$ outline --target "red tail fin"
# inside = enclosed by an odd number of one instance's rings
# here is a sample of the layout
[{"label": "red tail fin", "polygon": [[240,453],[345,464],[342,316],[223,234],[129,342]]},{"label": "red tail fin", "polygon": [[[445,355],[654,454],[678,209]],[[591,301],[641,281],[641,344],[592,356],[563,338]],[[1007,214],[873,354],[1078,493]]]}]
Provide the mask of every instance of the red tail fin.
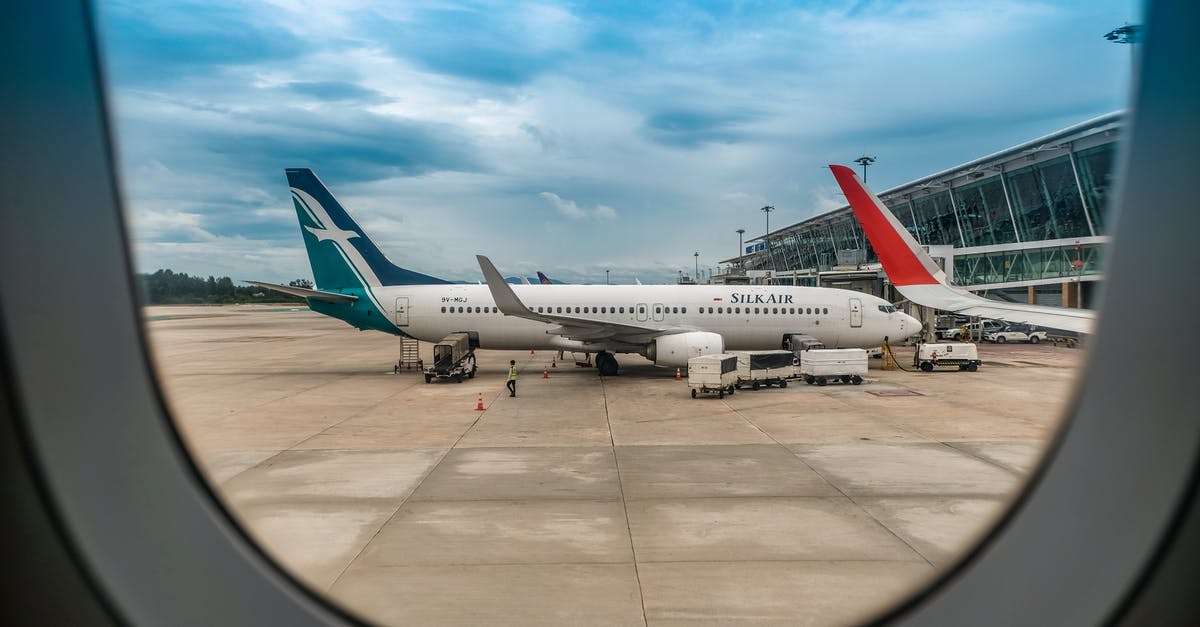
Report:
[{"label": "red tail fin", "polygon": [[830,168],[849,202],[852,210],[863,229],[892,283],[897,286],[939,284],[944,274],[899,221],[875,195],[869,191],[853,170],[849,167],[830,164]]}]

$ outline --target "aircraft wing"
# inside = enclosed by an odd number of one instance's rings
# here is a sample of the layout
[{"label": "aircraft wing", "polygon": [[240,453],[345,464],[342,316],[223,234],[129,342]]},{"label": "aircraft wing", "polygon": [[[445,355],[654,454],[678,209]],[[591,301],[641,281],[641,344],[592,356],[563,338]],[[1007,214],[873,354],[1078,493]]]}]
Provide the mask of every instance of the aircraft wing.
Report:
[{"label": "aircraft wing", "polygon": [[839,165],[829,165],[831,170],[876,253],[890,281],[904,297],[917,304],[958,313],[1081,333],[1091,333],[1096,315],[1090,310],[1051,307],[994,301],[974,294],[946,282],[946,275],[881,200],[871,192],[851,168]]},{"label": "aircraft wing", "polygon": [[896,286],[898,291],[906,298],[915,303],[965,315],[1002,320],[1009,322],[1030,324],[1045,328],[1089,334],[1094,324],[1094,313],[1088,310],[1031,305],[991,300],[944,284]]},{"label": "aircraft wing", "polygon": [[503,314],[558,325],[547,330],[548,333],[562,336],[569,339],[583,341],[614,340],[638,344],[647,342],[657,336],[687,331],[691,329],[676,329],[671,327],[649,326],[615,322],[584,317],[537,313],[527,307],[519,298],[492,263],[486,256],[477,255],[477,259],[497,307]]},{"label": "aircraft wing", "polygon": [[356,301],[358,297],[353,295],[336,293],[275,284],[257,281],[248,280],[243,282],[279,292],[310,299],[339,303]]}]

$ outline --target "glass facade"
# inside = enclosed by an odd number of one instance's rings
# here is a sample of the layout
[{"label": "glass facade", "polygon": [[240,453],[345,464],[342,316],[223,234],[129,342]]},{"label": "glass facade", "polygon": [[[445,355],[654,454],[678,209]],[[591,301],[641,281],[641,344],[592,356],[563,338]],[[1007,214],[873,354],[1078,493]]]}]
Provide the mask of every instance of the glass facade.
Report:
[{"label": "glass facade", "polygon": [[1012,243],[1016,241],[1016,232],[1005,198],[1005,194],[1000,176],[964,186],[953,191],[955,201],[963,231],[964,245],[970,247]]},{"label": "glass facade", "polygon": [[1075,179],[1069,155],[1064,155],[1046,162],[1029,166],[1005,174],[1018,231],[1021,241],[1032,241],[1093,236],[1084,212],[1078,186]]},{"label": "glass facade", "polygon": [[948,244],[961,247],[962,243],[957,223],[957,218],[950,201],[949,191],[941,191],[928,196],[919,196],[912,200],[913,213],[916,221],[915,227],[918,242],[925,245],[938,244]]},{"label": "glass facade", "polygon": [[839,265],[852,265],[873,260],[875,256],[857,222],[848,211],[813,228],[789,232],[772,239],[775,266],[770,268],[768,259],[762,258],[746,265],[751,270],[804,271],[808,270],[825,271]]},{"label": "glass facade", "polygon": [[[1054,153],[1039,152],[1040,146],[1025,154],[1017,153],[1002,169],[999,163],[975,170],[970,176],[957,175],[944,182],[924,183],[887,200],[888,207],[922,245],[951,245],[958,249],[1021,243],[1030,245],[1028,250],[955,255],[955,283],[964,286],[1048,279],[1075,276],[1080,270],[1069,262],[1075,259],[1074,247],[1037,246],[1039,242],[1107,235],[1108,212],[1115,160],[1115,141],[1109,141],[1075,151],[1072,144],[1060,144]],[[800,271],[829,271],[835,267],[878,261],[850,210],[844,209],[771,237],[770,255],[757,255],[746,260],[749,270]],[[1095,274],[1099,256],[1099,244],[1089,244],[1083,248],[1083,274]]]},{"label": "glass facade", "polygon": [[1075,153],[1075,158],[1081,184],[1087,197],[1087,204],[1090,216],[1097,235],[1105,233],[1109,221],[1106,208],[1115,177],[1114,169],[1115,161],[1115,143],[1108,143]]},{"label": "glass facade", "polygon": [[[959,285],[985,285],[1027,281],[1061,279],[1066,280],[1083,275],[1093,275],[1099,272],[1103,244],[1085,244],[1077,251],[1073,245],[974,254],[956,255],[954,259],[954,282]],[[1082,265],[1075,265],[1076,260],[1081,261]]]}]

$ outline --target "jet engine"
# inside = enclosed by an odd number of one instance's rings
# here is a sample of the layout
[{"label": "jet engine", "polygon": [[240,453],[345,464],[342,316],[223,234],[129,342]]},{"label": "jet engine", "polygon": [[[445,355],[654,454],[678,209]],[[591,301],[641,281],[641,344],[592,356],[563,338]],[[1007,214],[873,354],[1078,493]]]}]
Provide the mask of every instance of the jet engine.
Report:
[{"label": "jet engine", "polygon": [[698,356],[724,353],[724,338],[718,333],[696,331],[662,336],[658,337],[649,343],[645,350],[644,355],[659,365],[685,367],[689,358]]}]

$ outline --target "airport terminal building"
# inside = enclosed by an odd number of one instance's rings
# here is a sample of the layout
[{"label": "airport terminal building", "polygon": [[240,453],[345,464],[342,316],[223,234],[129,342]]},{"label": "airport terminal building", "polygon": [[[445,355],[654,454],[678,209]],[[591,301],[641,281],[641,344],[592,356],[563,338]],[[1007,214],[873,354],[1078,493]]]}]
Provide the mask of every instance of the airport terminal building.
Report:
[{"label": "airport terminal building", "polygon": [[[1117,141],[1126,116],[1117,111],[885,191],[875,192],[929,253],[942,262],[951,282],[974,291],[1023,302],[1074,307],[1088,305],[1094,283],[1101,280],[1100,263],[1109,240],[1110,218],[1107,199],[1114,179]],[[771,232],[747,242],[742,256],[725,260],[726,271],[713,277],[713,282],[818,285],[856,289],[895,299],[873,252],[848,206]]]}]

